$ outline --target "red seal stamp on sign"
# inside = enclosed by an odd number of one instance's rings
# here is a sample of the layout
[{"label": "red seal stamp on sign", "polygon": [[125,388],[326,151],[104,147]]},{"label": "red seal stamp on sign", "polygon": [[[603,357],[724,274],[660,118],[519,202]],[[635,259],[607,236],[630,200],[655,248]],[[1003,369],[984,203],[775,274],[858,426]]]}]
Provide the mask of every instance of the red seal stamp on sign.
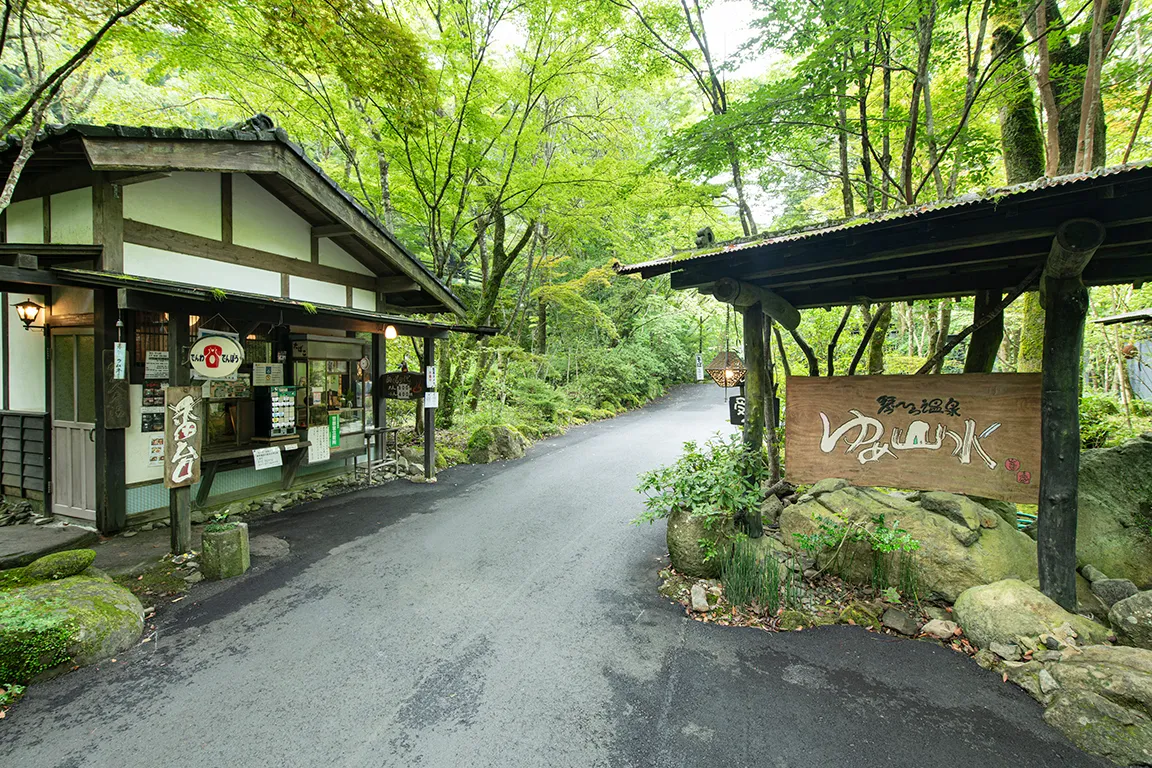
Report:
[{"label": "red seal stamp on sign", "polygon": [[1019,471],[1016,476],[1017,482],[1021,484],[1030,484],[1031,478],[1031,473],[1027,471]]},{"label": "red seal stamp on sign", "polygon": [[1007,471],[1012,472],[1017,472],[1020,468],[1020,463],[1018,459],[1014,458],[1009,458],[1005,460],[1004,466]]}]

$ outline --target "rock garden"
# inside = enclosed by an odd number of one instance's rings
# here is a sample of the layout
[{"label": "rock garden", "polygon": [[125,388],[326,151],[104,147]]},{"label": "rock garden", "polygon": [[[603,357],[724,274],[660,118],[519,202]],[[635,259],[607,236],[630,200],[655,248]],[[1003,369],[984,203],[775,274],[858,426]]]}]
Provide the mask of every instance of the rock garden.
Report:
[{"label": "rock garden", "polygon": [[[1145,436],[1114,448],[1089,451],[1083,456],[1078,531],[1078,611],[1068,612],[1039,591],[1036,544],[1023,529],[1014,504],[953,494],[854,487],[841,479],[828,479],[804,489],[770,481],[741,463],[739,443],[715,440],[702,447],[689,445],[678,463],[643,475],[640,490],[647,495],[647,511],[637,523],[666,517],[670,565],[660,571],[660,593],[682,604],[689,617],[708,623],[788,632],[840,623],[948,647],[1028,692],[1044,707],[1044,718],[1082,749],[1122,765],[1152,765],[1152,522],[1146,514],[1152,499],[1152,437]],[[764,536],[750,538],[740,520],[749,508],[759,509]]]}]

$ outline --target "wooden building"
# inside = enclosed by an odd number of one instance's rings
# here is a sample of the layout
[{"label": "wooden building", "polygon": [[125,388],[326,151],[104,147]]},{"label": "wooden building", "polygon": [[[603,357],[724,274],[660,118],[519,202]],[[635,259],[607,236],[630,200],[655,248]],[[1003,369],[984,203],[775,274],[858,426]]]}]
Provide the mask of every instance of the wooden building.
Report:
[{"label": "wooden building", "polygon": [[1152,277],[1152,165],[1144,163],[1037,181],[827,225],[713,245],[617,268],[618,273],[648,278],[669,273],[673,288],[701,290],[738,307],[743,313],[748,372],[747,440],[760,445],[767,395],[771,390],[771,346],[765,344],[765,320],[795,329],[800,309],[976,295],[976,321],[956,339],[1002,323],[1003,309],[1023,292],[1040,289],[1046,316],[1044,345],[1038,549],[1042,590],[1067,607],[1075,607],[1075,539],[1079,453],[1078,384],[1088,286],[1143,282]]},{"label": "wooden building", "polygon": [[[245,348],[245,363],[235,380],[204,384],[207,430],[202,481],[191,491],[202,505],[222,496],[287,484],[300,475],[339,470],[367,457],[384,418],[378,377],[386,371],[383,335],[421,337],[423,359],[434,361],[434,341],[452,331],[489,333],[453,323],[466,314],[459,298],[267,119],[260,116],[231,130],[199,130],[70,125],[49,128],[39,137],[11,204],[0,219],[0,414],[0,481],[6,493],[42,499],[47,511],[113,532],[172,503],[162,481],[161,395],[166,384],[189,384],[188,347],[204,333],[229,334]],[[271,380],[292,388],[297,445],[280,471],[254,469],[251,457]],[[20,148],[8,145],[0,154],[0,169],[6,176]],[[127,357],[123,380],[116,375],[116,342],[124,342]],[[330,426],[330,445],[321,447],[308,437],[322,425]],[[426,430],[426,473],[434,475],[432,430]],[[447,323],[413,319],[415,314],[452,316]]]}]

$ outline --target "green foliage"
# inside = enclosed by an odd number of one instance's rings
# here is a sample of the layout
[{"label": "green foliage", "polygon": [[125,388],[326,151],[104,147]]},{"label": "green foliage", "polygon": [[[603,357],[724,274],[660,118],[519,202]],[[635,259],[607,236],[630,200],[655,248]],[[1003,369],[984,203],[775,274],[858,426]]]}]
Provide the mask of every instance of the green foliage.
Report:
[{"label": "green foliage", "polygon": [[1144,432],[1152,430],[1152,418],[1150,418],[1147,404],[1140,401],[1133,401],[1131,405],[1132,417],[1130,422],[1122,404],[1112,396],[1101,394],[1086,394],[1080,398],[1080,428],[1081,444],[1084,449],[1113,447]]},{"label": "green foliage", "polygon": [[667,517],[673,509],[686,509],[694,516],[704,518],[706,526],[711,527],[718,522],[731,520],[749,509],[758,509],[761,499],[761,485],[768,471],[761,457],[750,457],[738,434],[725,440],[718,436],[699,446],[694,442],[685,442],[683,455],[674,463],[642,474],[637,490],[645,496],[645,510],[634,523],[650,522]]},{"label": "green foliage", "polygon": [[894,520],[889,526],[883,514],[872,516],[868,523],[847,521],[840,515],[833,513],[816,518],[817,530],[809,534],[793,533],[800,549],[814,556],[827,552],[831,553],[824,568],[843,565],[843,548],[846,542],[864,542],[872,553],[872,586],[880,591],[893,586],[893,580],[901,593],[913,595],[918,594],[918,588],[914,554],[921,544]]},{"label": "green foliage", "polygon": [[52,610],[58,606],[50,601],[34,601],[18,595],[0,593],[0,679],[12,683],[27,683],[37,675],[70,660],[68,649],[74,626]]},{"label": "green foliage", "polygon": [[721,580],[724,586],[724,595],[733,606],[745,607],[755,603],[768,612],[773,613],[779,608],[781,583],[779,565],[774,556],[759,557],[755,546],[745,537],[737,537],[722,563]]},{"label": "green foliage", "polygon": [[25,690],[25,686],[20,685],[13,683],[0,683],[0,707],[7,707],[15,703],[23,694]]},{"label": "green foliage", "polygon": [[235,529],[238,525],[235,523],[212,523],[205,526],[204,533],[217,533],[229,531]]}]

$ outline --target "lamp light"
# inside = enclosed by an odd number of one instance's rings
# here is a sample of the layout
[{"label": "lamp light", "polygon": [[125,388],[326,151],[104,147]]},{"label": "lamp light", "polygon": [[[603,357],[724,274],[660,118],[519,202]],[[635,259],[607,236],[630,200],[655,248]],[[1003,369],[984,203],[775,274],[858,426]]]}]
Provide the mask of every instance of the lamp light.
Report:
[{"label": "lamp light", "polygon": [[29,330],[38,318],[43,307],[29,298],[24,301],[14,305],[19,318],[24,326],[25,330]]},{"label": "lamp light", "polygon": [[733,352],[727,351],[721,351],[705,369],[718,386],[729,388],[738,386],[745,381],[747,371],[743,361]]},{"label": "lamp light", "polygon": [[394,325],[387,325],[384,329],[384,338],[388,340],[395,340],[398,336],[398,331]]}]

